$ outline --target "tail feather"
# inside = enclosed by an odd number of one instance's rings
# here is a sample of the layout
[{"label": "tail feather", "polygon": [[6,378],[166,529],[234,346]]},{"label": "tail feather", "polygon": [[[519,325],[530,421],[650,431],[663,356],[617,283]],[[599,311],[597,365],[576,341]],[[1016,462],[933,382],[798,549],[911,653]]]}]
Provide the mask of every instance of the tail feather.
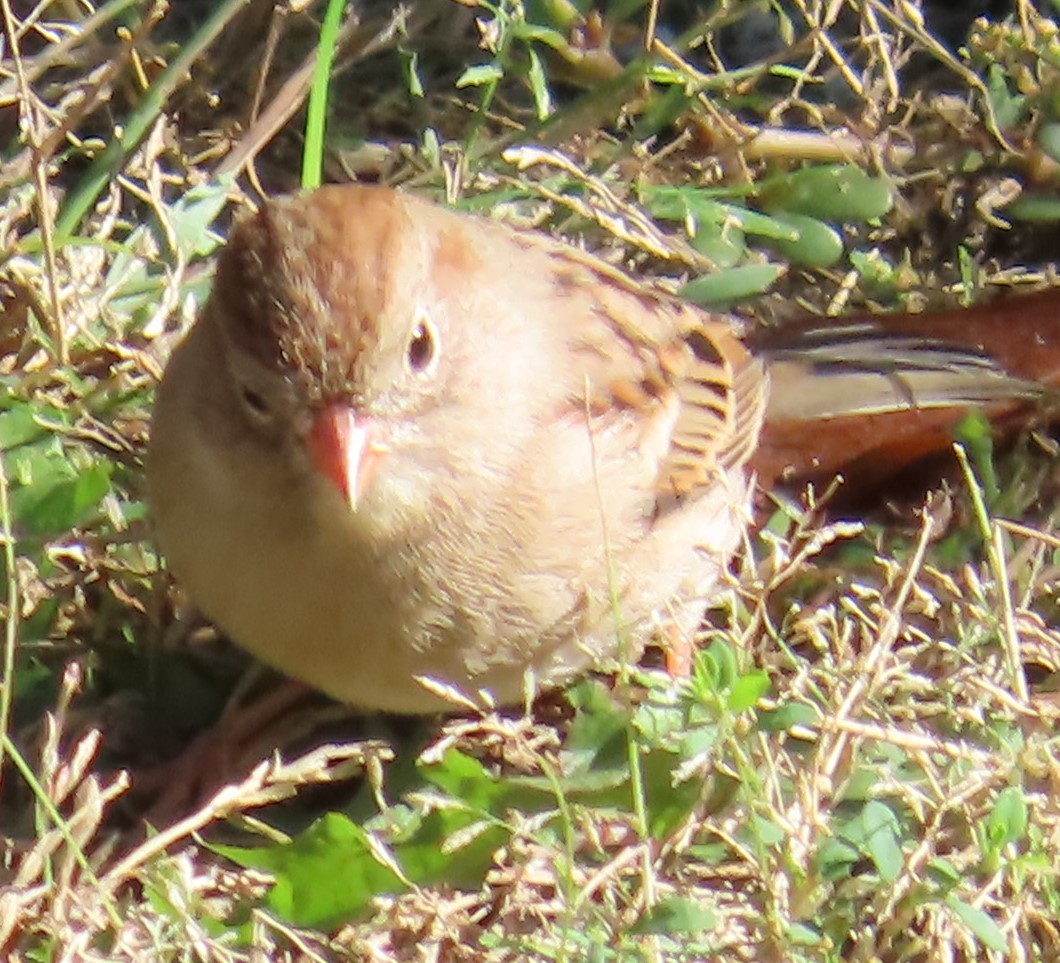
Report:
[{"label": "tail feather", "polygon": [[916,460],[949,447],[954,426],[970,408],[985,409],[991,420],[1004,420],[1045,401],[1056,401],[1060,384],[1060,289],[975,308],[920,315],[885,315],[829,325],[818,320],[759,331],[751,337],[752,350],[765,360],[769,374],[770,398],[760,445],[752,464],[766,487],[780,480],[823,480],[842,473],[853,486],[876,485]]},{"label": "tail feather", "polygon": [[872,321],[846,325],[801,327],[756,348],[767,363],[770,382],[770,403],[766,413],[769,420],[816,419],[908,409],[986,405],[1001,401],[1036,399],[1046,390],[1042,384],[1011,375],[993,357],[977,347],[956,344],[928,336],[917,338],[903,332],[893,333]]}]

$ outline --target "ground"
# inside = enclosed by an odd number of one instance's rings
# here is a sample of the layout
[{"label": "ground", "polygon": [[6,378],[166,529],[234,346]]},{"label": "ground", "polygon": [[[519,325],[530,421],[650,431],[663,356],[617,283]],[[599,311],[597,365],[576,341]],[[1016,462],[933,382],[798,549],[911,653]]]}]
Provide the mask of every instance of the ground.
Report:
[{"label": "ground", "polygon": [[[30,12],[5,0],[0,73],[0,305],[0,519],[5,625],[0,754],[0,945],[9,960],[1054,960],[1060,958],[1057,564],[1055,447],[1045,418],[995,450],[981,424],[964,425],[961,450],[895,488],[835,495],[799,487],[760,495],[756,525],[706,619],[690,679],[677,683],[649,662],[589,678],[526,709],[421,720],[365,719],[259,671],[188,608],[152,545],[142,468],[153,390],[169,349],[195,316],[231,219],[264,195],[323,179],[386,181],[582,242],[645,282],[766,324],[804,315],[958,306],[1055,283],[1060,40],[1049,4],[916,5],[900,1],[615,5],[597,12],[562,3],[415,0],[407,6],[180,2],[41,3]],[[220,721],[265,694],[269,709],[204,766]]]}]

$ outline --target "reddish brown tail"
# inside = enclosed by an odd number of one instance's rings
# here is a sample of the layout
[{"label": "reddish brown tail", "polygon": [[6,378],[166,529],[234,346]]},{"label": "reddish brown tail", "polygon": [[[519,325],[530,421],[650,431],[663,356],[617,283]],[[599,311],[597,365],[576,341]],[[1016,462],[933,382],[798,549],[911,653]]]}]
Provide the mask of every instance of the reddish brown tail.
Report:
[{"label": "reddish brown tail", "polygon": [[841,473],[852,490],[876,486],[919,460],[950,448],[954,427],[971,406],[981,407],[998,427],[1010,430],[1025,419],[1045,393],[1042,386],[1060,387],[1060,287],[1031,295],[1013,296],[971,308],[913,315],[895,314],[824,323],[818,319],[756,334],[753,347],[769,359],[774,395],[758,451],[751,461],[765,489],[780,483],[826,482]]}]

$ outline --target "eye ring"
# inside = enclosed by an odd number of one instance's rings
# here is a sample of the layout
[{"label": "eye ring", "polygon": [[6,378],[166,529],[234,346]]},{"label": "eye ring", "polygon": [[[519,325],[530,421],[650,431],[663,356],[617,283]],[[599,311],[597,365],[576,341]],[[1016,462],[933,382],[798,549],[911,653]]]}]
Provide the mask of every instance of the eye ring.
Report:
[{"label": "eye ring", "polygon": [[418,377],[428,377],[435,369],[439,352],[439,341],[436,329],[425,310],[417,310],[406,349],[405,361],[409,371]]}]

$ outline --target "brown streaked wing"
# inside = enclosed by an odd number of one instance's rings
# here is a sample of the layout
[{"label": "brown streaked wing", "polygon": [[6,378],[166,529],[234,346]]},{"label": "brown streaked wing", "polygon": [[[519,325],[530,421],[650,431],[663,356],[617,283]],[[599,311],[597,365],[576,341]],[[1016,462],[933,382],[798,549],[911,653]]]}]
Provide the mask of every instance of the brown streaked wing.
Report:
[{"label": "brown streaked wing", "polygon": [[700,326],[685,338],[692,356],[676,386],[681,405],[673,433],[671,453],[664,466],[661,482],[668,482],[676,494],[686,494],[716,481],[718,473],[742,467],[749,459],[756,448],[765,414],[768,392],[768,381],[764,364],[748,352],[726,322],[712,321],[700,316]]},{"label": "brown streaked wing", "polygon": [[660,492],[686,494],[716,481],[719,472],[745,465],[756,446],[766,407],[767,380],[763,364],[740,342],[728,320],[715,320],[689,304],[652,293],[626,275],[592,255],[550,239],[527,236],[527,244],[548,252],[558,286],[587,301],[586,308],[601,324],[584,326],[584,335],[575,346],[587,357],[594,396],[589,402],[594,411],[613,405],[627,409],[643,409],[647,414],[671,403],[675,394],[679,404],[668,453],[660,465],[659,484]]}]

